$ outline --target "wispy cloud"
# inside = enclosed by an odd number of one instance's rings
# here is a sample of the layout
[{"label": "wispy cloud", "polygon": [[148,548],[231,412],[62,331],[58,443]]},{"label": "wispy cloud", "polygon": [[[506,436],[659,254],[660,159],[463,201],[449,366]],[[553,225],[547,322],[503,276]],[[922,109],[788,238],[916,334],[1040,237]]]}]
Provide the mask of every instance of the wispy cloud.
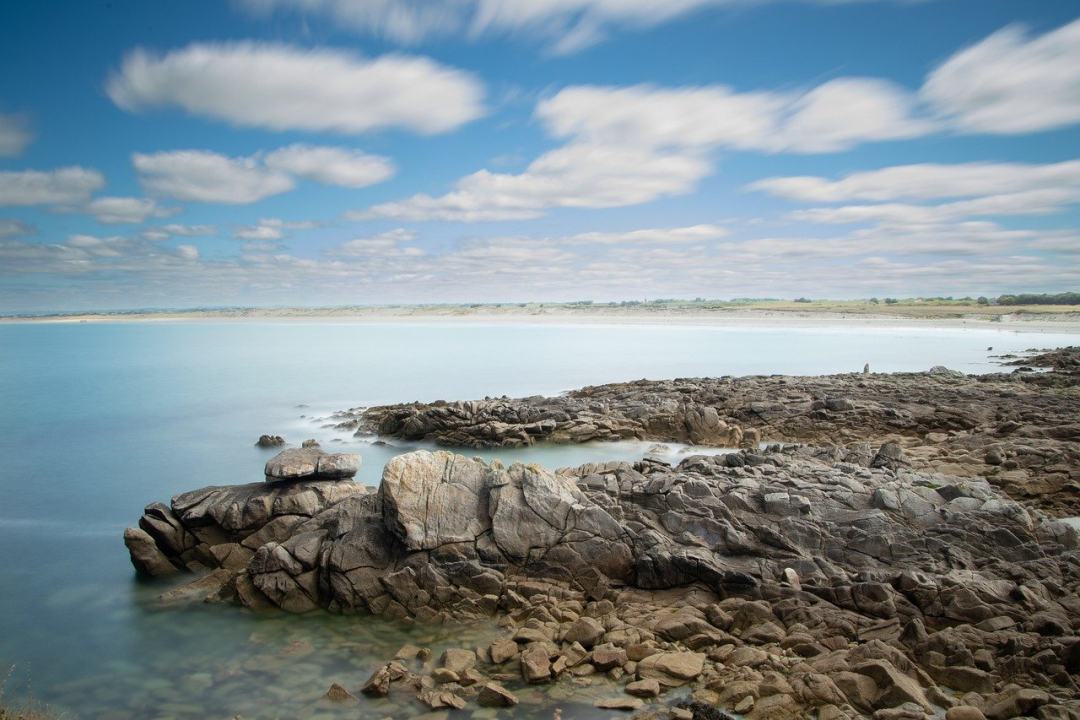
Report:
[{"label": "wispy cloud", "polygon": [[[770,2],[766,0],[563,0],[552,1],[494,0],[240,0],[240,4],[256,15],[267,16],[275,12],[292,12],[324,17],[337,26],[411,45],[433,37],[472,37],[515,34],[541,41],[555,54],[574,53],[602,41],[613,29],[648,28],[712,7],[742,7]],[[809,3],[828,5],[846,0],[803,0]]]}]

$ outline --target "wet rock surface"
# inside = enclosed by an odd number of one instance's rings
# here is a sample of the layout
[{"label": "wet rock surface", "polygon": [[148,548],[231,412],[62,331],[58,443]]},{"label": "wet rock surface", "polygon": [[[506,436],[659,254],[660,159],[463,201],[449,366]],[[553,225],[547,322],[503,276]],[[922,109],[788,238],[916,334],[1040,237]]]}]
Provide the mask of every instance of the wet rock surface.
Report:
[{"label": "wet rock surface", "polygon": [[[388,462],[377,492],[344,480],[305,479],[199,490],[148,506],[139,526],[124,534],[136,568],[145,574],[203,573],[171,598],[233,602],[253,608],[374,614],[425,623],[496,618],[506,635],[481,647],[454,648],[426,661],[420,648],[409,648],[344,691],[378,697],[408,692],[422,711],[512,707],[523,688],[568,686],[576,694],[596,680],[605,686],[589,703],[641,717],[720,717],[733,710],[749,718],[942,717],[1080,717],[1080,540],[1075,529],[1038,509],[1042,503],[1010,498],[991,474],[953,472],[911,440],[926,437],[889,431],[878,442],[781,444],[718,455],[691,455],[674,467],[650,458],[636,463],[611,462],[553,471],[533,465],[488,463],[443,451],[407,453]],[[832,422],[829,413],[862,416],[868,435],[894,427],[893,411],[917,428],[946,436],[934,446],[962,447],[987,424],[1008,422],[969,398],[1008,390],[1019,427],[1042,428],[1076,401],[1074,387],[1053,374],[996,377],[986,380],[943,375],[851,377],[876,387],[874,394],[845,391],[846,404],[774,414],[765,437],[809,431],[810,413],[823,412],[833,440],[851,437],[857,421]],[[905,385],[956,384],[935,406],[889,405]],[[661,382],[665,389],[705,383],[779,382],[785,378]],[[1024,436],[1062,453],[1076,452],[1070,439]],[[797,397],[819,392],[788,378]],[[943,417],[954,424],[971,428],[943,432]],[[1065,475],[1075,472],[1075,461],[1060,460]],[[1000,443],[1004,459],[1016,453]]]},{"label": "wet rock surface", "polygon": [[460,402],[411,403],[340,413],[334,420],[360,434],[371,433],[410,440],[427,440],[454,447],[514,447],[540,442],[570,443],[625,439],[664,441],[731,447],[757,447],[759,442],[796,442],[839,447],[859,461],[886,443],[896,443],[912,468],[961,476],[984,477],[1011,497],[1063,516],[1080,516],[1080,347],[1045,351],[1013,363],[1053,369],[1046,373],[1017,372],[972,376],[938,367],[927,373],[857,374],[806,377],[762,376],[639,381],[582,388],[557,397],[499,398]]}]

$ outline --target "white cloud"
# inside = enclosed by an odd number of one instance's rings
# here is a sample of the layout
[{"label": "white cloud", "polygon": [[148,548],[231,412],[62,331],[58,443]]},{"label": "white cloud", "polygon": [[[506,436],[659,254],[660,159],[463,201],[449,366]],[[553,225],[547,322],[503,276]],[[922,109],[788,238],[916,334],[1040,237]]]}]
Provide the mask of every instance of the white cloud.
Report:
[{"label": "white cloud", "polygon": [[176,251],[178,256],[186,260],[197,260],[199,257],[199,252],[197,247],[189,244],[184,244],[177,246]]},{"label": "white cloud", "polygon": [[910,109],[899,92],[884,83],[862,79],[834,80],[806,93],[736,93],[723,86],[671,89],[648,86],[616,87],[579,86],[567,88],[537,105],[536,114],[551,135],[568,143],[539,157],[522,173],[514,174],[481,170],[457,181],[452,191],[442,196],[419,194],[402,201],[384,203],[349,216],[355,218],[389,218],[405,220],[485,221],[534,218],[555,207],[605,208],[632,205],[691,191],[712,170],[707,153],[720,147],[746,150],[820,152],[842,149],[862,141],[910,136],[928,131],[929,126],[907,115]]},{"label": "white cloud", "polygon": [[280,228],[262,225],[249,226],[238,229],[234,234],[234,238],[246,240],[276,240],[280,239],[284,236],[284,232]]},{"label": "white cloud", "polygon": [[[1080,278],[1075,260],[1079,239],[1075,230],[1013,229],[987,221],[905,224],[887,223],[828,236],[753,237],[712,225],[578,233],[546,237],[475,237],[427,246],[410,230],[402,229],[356,238],[321,254],[293,255],[273,241],[251,241],[213,258],[203,258],[193,246],[167,247],[135,238],[74,236],[59,245],[0,239],[0,303],[58,303],[56,293],[77,290],[83,304],[101,304],[98,298],[113,297],[117,306],[236,304],[340,304],[438,301],[620,299],[630,297],[798,296],[836,297],[926,294],[993,294],[1007,290],[1041,291],[1073,286]],[[57,274],[58,286],[47,281],[20,283],[19,274]],[[32,296],[35,287],[51,287],[51,294]]]},{"label": "white cloud", "polygon": [[565,242],[572,244],[583,244],[620,245],[641,243],[646,244],[679,244],[720,240],[728,236],[731,232],[724,227],[708,224],[703,224],[685,227],[641,229],[627,232],[593,232],[577,234],[566,238]]},{"label": "white cloud", "polygon": [[366,154],[359,151],[342,148],[294,144],[269,153],[265,159],[265,166],[325,184],[353,188],[366,187],[389,179],[396,172],[393,163],[387,158]]},{"label": "white cloud", "polygon": [[573,144],[542,154],[521,174],[493,173],[485,169],[458,180],[453,191],[438,198],[421,194],[403,201],[379,204],[367,210],[348,214],[353,219],[386,218],[409,220],[483,221],[535,218],[551,207],[616,207],[646,202],[660,196],[687,192],[710,171],[707,161],[692,154],[661,154],[648,149],[609,145]]},{"label": "white cloud", "polygon": [[130,197],[100,197],[93,200],[86,205],[85,211],[94,216],[99,222],[107,224],[140,223],[152,218],[164,218],[179,212],[179,208],[164,208],[158,205],[154,199]]},{"label": "white cloud", "polygon": [[247,204],[291,190],[294,186],[293,178],[286,173],[267,168],[253,158],[232,158],[212,152],[190,150],[150,154],[133,154],[133,162],[141,182],[150,192],[187,201],[233,204]]},{"label": "white cloud", "polygon": [[37,171],[33,170],[0,172],[0,206],[55,205],[59,206],[80,205],[86,202],[92,193],[101,189],[105,183],[105,178],[99,172],[75,166],[49,171]]},{"label": "white cloud", "polygon": [[420,248],[412,246],[402,246],[402,244],[415,241],[416,237],[414,232],[400,228],[372,236],[356,238],[346,242],[334,252],[338,255],[355,257],[372,256],[395,256],[400,255],[414,257],[425,254]]},{"label": "white cloud", "polygon": [[304,230],[318,227],[318,223],[311,221],[287,221],[277,218],[262,218],[254,226],[244,226],[234,231],[234,237],[238,239],[256,241],[271,241],[285,238],[287,230]]},{"label": "white cloud", "polygon": [[1024,133],[1062,127],[1080,122],[1080,19],[1038,37],[1029,37],[1022,27],[1011,26],[954,55],[930,74],[921,92],[922,96],[962,130],[1003,134]]},{"label": "white cloud", "polygon": [[217,234],[217,230],[216,226],[210,225],[197,225],[167,224],[146,229],[140,234],[144,239],[157,241],[167,239],[174,236],[189,237],[211,236]]},{"label": "white cloud", "polygon": [[539,104],[535,113],[556,137],[572,137],[590,141],[652,147],[679,148],[725,148],[771,152],[788,151],[810,153],[840,151],[862,142],[914,137],[933,130],[927,122],[914,118],[911,100],[902,90],[884,81],[866,78],[840,78],[801,93],[757,92],[738,93],[724,86],[712,86],[668,89],[644,85],[625,87],[579,86],[567,88]]},{"label": "white cloud", "polygon": [[26,128],[23,120],[20,116],[7,114],[0,114],[0,157],[10,157],[19,155],[32,140],[32,135]]},{"label": "white cloud", "polygon": [[306,178],[322,183],[357,188],[383,181],[394,174],[394,165],[387,159],[343,148],[294,144],[266,154],[259,153],[249,157],[231,157],[207,151],[192,150],[133,155],[133,163],[144,186],[155,193],[183,200],[232,204],[247,204],[294,189],[297,178]]},{"label": "white cloud", "polygon": [[36,233],[36,228],[28,224],[21,221],[10,219],[0,219],[0,239],[12,237],[31,235]]},{"label": "white cloud", "polygon": [[340,50],[302,48],[249,42],[228,44],[196,44],[159,56],[140,49],[127,54],[119,71],[109,78],[106,88],[111,99],[121,108],[131,111],[174,106],[200,116],[224,120],[236,125],[281,130],[306,130],[358,133],[387,128],[404,128],[429,135],[452,130],[484,114],[482,84],[472,75],[425,58],[396,55],[368,59]]},{"label": "white cloud", "polygon": [[1002,163],[920,164],[896,166],[851,174],[837,181],[815,176],[775,177],[751,183],[749,188],[789,199],[816,202],[923,200],[1012,194],[1038,190],[1059,190],[1063,188],[1080,189],[1080,159],[1050,164]]}]

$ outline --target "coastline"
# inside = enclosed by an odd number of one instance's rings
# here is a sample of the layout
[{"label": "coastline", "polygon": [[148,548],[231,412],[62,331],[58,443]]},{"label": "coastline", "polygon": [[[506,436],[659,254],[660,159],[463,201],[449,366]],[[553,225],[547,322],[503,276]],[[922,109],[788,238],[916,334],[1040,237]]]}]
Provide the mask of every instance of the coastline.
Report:
[{"label": "coastline", "polygon": [[584,308],[553,306],[541,308],[495,307],[473,308],[454,306],[445,308],[420,307],[400,308],[389,307],[322,309],[266,309],[96,313],[57,315],[0,317],[0,324],[159,323],[239,322],[377,324],[422,324],[426,323],[552,325],[607,325],[630,326],[670,325],[716,327],[776,327],[821,328],[825,327],[979,329],[1021,332],[1047,332],[1080,333],[1080,312],[1031,312],[964,314],[942,312],[940,307],[892,313],[872,313],[859,311],[766,309],[762,308],[730,309],[699,309],[665,308],[653,310],[613,307]]}]

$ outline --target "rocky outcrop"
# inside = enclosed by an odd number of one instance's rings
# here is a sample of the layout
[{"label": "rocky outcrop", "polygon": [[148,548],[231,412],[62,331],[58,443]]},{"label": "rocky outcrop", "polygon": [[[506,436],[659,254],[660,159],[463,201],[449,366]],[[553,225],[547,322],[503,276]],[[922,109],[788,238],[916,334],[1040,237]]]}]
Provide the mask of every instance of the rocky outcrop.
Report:
[{"label": "rocky outcrop", "polygon": [[[928,474],[873,461],[883,453],[867,453],[863,465],[834,449],[776,445],[766,450],[688,458],[674,468],[655,461],[590,465],[554,472],[536,466],[491,464],[441,451],[408,453],[388,462],[379,491],[371,493],[351,482],[313,481],[203,489],[148,507],[138,530],[129,531],[133,562],[144,572],[217,569],[188,595],[303,613],[317,608],[411,618],[425,622],[502,615],[514,630],[510,647],[492,647],[485,662],[514,662],[524,683],[547,683],[563,675],[598,673],[655,682],[660,690],[690,684],[719,698],[731,681],[758,678],[749,694],[764,698],[764,667],[797,675],[780,687],[791,702],[788,717],[828,704],[864,712],[910,705],[921,710],[945,702],[938,684],[991,701],[1010,681],[1072,697],[1077,689],[1068,672],[1080,650],[1080,556],[1076,531],[1004,497],[985,481]],[[473,668],[470,653],[444,656],[435,689],[422,689],[429,707],[457,706],[472,694],[459,688],[465,674],[477,693],[492,670]],[[390,666],[374,689],[408,677]],[[509,702],[488,691],[488,702]]]},{"label": "rocky outcrop", "polygon": [[[453,447],[515,447],[540,442],[568,443],[626,439],[654,440],[729,447],[758,447],[760,442],[793,442],[842,447],[859,459],[887,443],[913,469],[989,480],[1011,497],[1061,516],[1080,515],[1080,375],[1080,348],[1066,348],[1030,358],[1032,364],[1052,368],[1051,372],[968,376],[944,369],[927,373],[855,374],[808,377],[763,376],[640,381],[588,387],[555,397],[499,398],[462,402],[411,403],[336,414],[332,421],[347,429],[410,440],[426,440]],[[892,464],[901,459],[882,455],[878,462]]]}]

